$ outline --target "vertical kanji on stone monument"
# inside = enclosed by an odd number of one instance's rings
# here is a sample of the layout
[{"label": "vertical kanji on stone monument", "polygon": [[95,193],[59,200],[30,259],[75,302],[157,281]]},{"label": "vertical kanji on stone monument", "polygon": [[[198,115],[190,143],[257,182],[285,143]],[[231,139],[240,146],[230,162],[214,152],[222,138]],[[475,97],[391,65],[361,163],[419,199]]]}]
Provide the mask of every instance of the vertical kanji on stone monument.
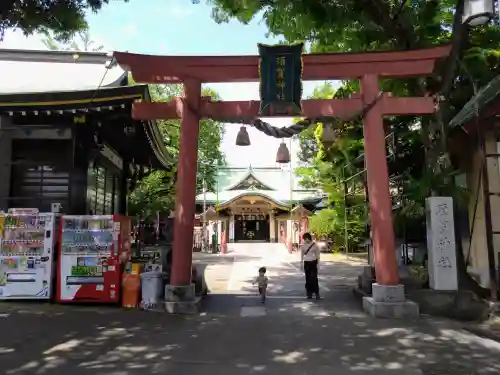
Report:
[{"label": "vertical kanji on stone monument", "polygon": [[260,95],[261,99],[260,112],[261,116],[282,115],[299,115],[301,111],[302,81],[302,59],[303,43],[292,45],[283,45],[269,46],[261,44],[258,45],[260,58],[259,64],[260,84]]}]

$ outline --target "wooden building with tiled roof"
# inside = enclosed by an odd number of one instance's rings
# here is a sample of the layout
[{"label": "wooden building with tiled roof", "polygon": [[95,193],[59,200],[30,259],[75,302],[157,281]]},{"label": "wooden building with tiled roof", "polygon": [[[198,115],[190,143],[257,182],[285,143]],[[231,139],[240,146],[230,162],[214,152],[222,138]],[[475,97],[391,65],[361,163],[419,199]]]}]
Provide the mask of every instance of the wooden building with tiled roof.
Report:
[{"label": "wooden building with tiled roof", "polygon": [[0,50],[0,69],[2,76],[0,89],[0,210],[16,207],[37,208],[41,211],[50,211],[52,203],[60,203],[62,212],[70,214],[122,214],[127,212],[127,194],[140,176],[153,168],[169,168],[172,164],[166,154],[162,136],[155,122],[137,121],[131,118],[131,104],[137,100],[149,100],[148,85],[128,85],[128,74],[113,63],[113,58],[104,53],[84,52],[7,50]]}]

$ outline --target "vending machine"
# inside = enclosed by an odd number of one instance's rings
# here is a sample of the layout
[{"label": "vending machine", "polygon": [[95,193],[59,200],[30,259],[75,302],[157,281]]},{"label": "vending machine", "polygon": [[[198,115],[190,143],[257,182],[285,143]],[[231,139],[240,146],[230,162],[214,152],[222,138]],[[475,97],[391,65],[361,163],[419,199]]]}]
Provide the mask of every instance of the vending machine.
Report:
[{"label": "vending machine", "polygon": [[98,216],[62,216],[60,221],[61,235],[59,250],[59,255],[56,299],[60,302],[91,302],[114,303],[119,302],[122,265],[130,258],[130,233],[131,229],[130,218],[114,215]]},{"label": "vending machine", "polygon": [[0,300],[17,299],[51,299],[53,272],[53,263],[54,243],[56,238],[55,227],[55,215],[51,213],[40,213],[35,209],[12,209],[5,213],[0,213]]}]

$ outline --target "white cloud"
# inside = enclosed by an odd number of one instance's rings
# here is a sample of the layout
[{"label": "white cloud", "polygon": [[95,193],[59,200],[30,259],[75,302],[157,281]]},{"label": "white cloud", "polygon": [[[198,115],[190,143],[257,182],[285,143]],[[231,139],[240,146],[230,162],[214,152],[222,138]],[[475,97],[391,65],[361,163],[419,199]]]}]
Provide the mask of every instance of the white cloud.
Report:
[{"label": "white cloud", "polygon": [[169,12],[171,16],[178,18],[183,18],[193,14],[194,10],[194,9],[185,5],[176,5],[168,9],[168,13]]},{"label": "white cloud", "polygon": [[[7,30],[3,41],[0,42],[0,49],[13,49],[36,50],[47,50],[47,48],[43,42],[44,36],[39,34],[34,34],[27,37],[19,30]],[[90,35],[93,41],[95,46],[104,46],[104,52],[113,51],[112,45],[104,38],[99,35]],[[76,37],[77,42],[78,44],[78,37]]]},{"label": "white cloud", "polygon": [[4,37],[4,41],[0,41],[0,49],[16,49],[39,50],[43,50],[47,49],[42,41],[43,37],[39,35],[33,35],[26,37],[21,31],[17,30],[7,30]]},{"label": "white cloud", "polygon": [[93,35],[92,33],[91,37],[93,41],[96,46],[102,46],[104,47],[102,52],[111,52],[116,50],[117,49],[113,48],[113,44],[107,39],[103,37],[100,35]]},{"label": "white cloud", "polygon": [[121,30],[123,36],[132,37],[137,35],[138,29],[136,24],[134,23],[130,23],[132,24],[125,25]]},{"label": "white cloud", "polygon": [[160,41],[159,48],[159,52],[164,53],[166,53],[168,51],[168,47],[166,43],[162,41],[161,43]]}]

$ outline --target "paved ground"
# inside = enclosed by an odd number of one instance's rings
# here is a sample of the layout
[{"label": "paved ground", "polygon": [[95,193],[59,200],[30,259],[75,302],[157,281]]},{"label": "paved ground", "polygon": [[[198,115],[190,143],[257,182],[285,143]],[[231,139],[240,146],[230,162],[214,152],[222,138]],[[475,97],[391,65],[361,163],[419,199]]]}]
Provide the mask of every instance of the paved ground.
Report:
[{"label": "paved ground", "polygon": [[[298,268],[297,255],[289,256],[280,246],[231,246],[232,253],[224,256],[197,254],[197,262],[206,266],[208,283],[214,292],[207,300],[204,311],[200,316],[186,317],[102,307],[76,307],[29,304],[1,304],[0,309],[0,375],[67,374],[72,375],[199,374],[242,375],[247,374],[330,375],[453,374],[500,374],[500,344],[467,333],[450,322],[426,319],[403,321],[375,320],[362,313],[349,288],[354,281],[358,266],[346,261],[326,262],[321,267],[324,301],[309,301],[303,299],[303,280]],[[271,298],[265,307],[260,304],[249,282],[262,264],[269,268]]]}]

